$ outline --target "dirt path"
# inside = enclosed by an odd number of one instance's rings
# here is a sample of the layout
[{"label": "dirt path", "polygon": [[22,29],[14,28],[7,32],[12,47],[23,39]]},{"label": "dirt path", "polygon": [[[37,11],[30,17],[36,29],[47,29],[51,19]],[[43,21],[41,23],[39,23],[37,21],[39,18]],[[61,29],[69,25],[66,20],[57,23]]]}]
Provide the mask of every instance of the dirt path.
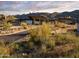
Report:
[{"label": "dirt path", "polygon": [[0,40],[2,40],[12,42],[16,40],[22,39],[26,36],[24,35],[8,35],[6,36],[0,36]]}]

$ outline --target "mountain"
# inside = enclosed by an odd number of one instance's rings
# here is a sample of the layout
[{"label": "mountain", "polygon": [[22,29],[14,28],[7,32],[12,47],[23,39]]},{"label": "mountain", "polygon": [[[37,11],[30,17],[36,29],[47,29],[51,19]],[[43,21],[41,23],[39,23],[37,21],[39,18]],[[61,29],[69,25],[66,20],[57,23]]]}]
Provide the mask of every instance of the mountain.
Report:
[{"label": "mountain", "polygon": [[51,20],[56,19],[62,18],[71,17],[72,21],[74,21],[78,22],[79,20],[79,10],[73,10],[75,11],[68,12],[64,12],[60,13],[56,12],[52,13],[41,13],[43,12],[39,13],[32,13],[19,15],[15,15],[16,18],[22,20],[26,20],[31,19],[27,16],[31,15],[35,16],[40,15],[38,16],[43,15],[49,17]]}]

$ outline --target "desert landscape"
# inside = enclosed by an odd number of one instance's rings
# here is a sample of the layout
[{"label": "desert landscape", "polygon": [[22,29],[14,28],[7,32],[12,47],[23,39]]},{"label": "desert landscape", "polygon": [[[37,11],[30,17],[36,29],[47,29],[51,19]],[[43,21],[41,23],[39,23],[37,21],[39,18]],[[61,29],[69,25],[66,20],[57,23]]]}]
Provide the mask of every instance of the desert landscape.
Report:
[{"label": "desert landscape", "polygon": [[[79,3],[79,2],[71,2],[67,1],[55,2],[46,2],[38,1],[40,2],[35,2],[29,1],[31,2],[26,2],[20,1],[22,2],[14,1],[15,2],[7,1],[3,1],[5,2],[0,2],[2,6],[1,8],[0,6],[0,58],[61,58],[79,58],[79,11],[78,6],[75,5]],[[52,13],[49,13],[51,12],[51,8],[55,8],[56,5],[58,9],[57,9],[53,12],[54,9],[52,9]],[[33,10],[28,13],[23,13],[27,11],[22,11],[25,10]],[[68,10],[65,11],[66,6],[68,3]],[[64,12],[57,12],[62,10],[60,10],[61,6],[63,8],[62,11]],[[42,11],[34,12],[38,10],[44,10],[45,12]],[[62,6],[62,3],[66,4],[65,5],[65,7]],[[57,4],[51,4],[53,3],[59,3]],[[75,6],[71,8],[74,4]],[[49,11],[49,12],[46,12],[46,10]],[[75,10],[73,9],[74,7],[75,9]],[[48,7],[47,5],[48,3]],[[49,8],[50,10],[48,10]],[[7,12],[8,10],[8,14]],[[70,4],[71,3],[73,4]],[[5,9],[6,8],[8,9]],[[72,11],[69,11],[70,10]],[[22,15],[21,13],[22,12]]]}]

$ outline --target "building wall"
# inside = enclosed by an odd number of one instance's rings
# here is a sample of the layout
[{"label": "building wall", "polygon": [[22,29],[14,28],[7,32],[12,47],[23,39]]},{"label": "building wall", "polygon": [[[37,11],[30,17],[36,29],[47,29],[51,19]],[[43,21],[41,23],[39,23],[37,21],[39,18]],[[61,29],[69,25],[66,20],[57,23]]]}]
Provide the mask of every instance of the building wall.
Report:
[{"label": "building wall", "polygon": [[79,23],[77,23],[77,30],[79,33]]}]

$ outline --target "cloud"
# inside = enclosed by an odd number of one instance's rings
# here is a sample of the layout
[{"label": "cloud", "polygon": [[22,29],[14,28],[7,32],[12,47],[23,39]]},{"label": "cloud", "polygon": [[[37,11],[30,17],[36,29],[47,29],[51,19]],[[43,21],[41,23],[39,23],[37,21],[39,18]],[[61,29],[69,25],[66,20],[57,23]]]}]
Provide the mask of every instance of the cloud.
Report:
[{"label": "cloud", "polygon": [[78,6],[79,2],[79,1],[0,1],[0,7],[1,5],[0,9],[0,13],[4,12],[5,13],[9,13],[7,12],[15,14],[13,13],[27,13],[31,11],[36,12],[51,12],[58,11],[56,12],[70,11],[77,9],[79,9],[79,4]]}]

